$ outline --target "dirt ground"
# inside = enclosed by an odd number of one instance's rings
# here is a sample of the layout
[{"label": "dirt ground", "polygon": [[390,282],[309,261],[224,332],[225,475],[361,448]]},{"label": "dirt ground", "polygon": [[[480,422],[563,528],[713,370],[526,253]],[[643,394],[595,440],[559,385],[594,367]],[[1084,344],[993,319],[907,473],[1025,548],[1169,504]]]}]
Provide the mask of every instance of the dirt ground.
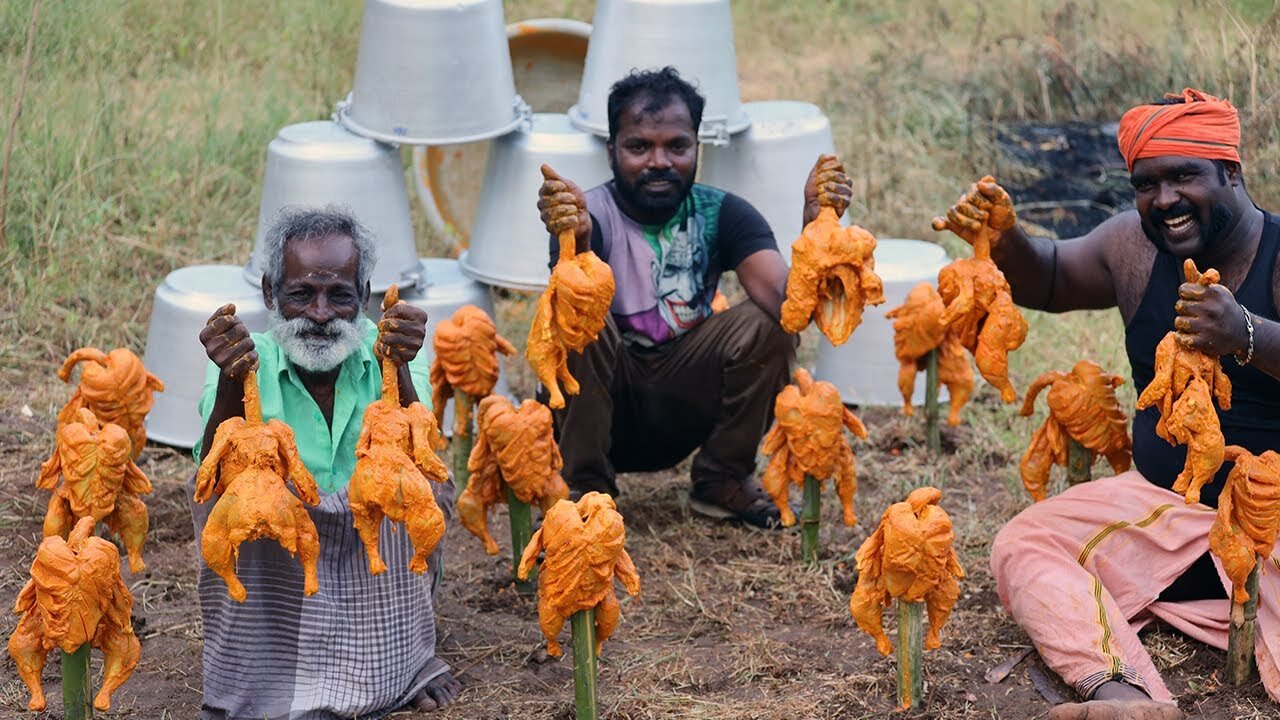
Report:
[{"label": "dirt ground", "polygon": [[[1032,654],[999,683],[988,683],[983,674],[1028,647],[1027,637],[1002,614],[987,567],[987,548],[996,528],[1027,502],[1003,470],[1016,463],[966,426],[946,431],[944,456],[933,460],[918,443],[922,427],[887,408],[862,412],[874,440],[856,443],[861,485],[856,503],[860,524],[850,529],[840,524],[833,493],[824,501],[823,560],[817,571],[800,568],[798,533],[755,531],[692,517],[685,504],[688,469],[623,477],[619,506],[627,521],[629,549],[643,578],[642,595],[623,599],[623,623],[605,648],[599,684],[603,715],[612,718],[878,718],[894,714],[894,660],[880,657],[849,616],[848,599],[856,580],[852,556],[885,507],[919,484],[934,483],[945,491],[943,504],[955,518],[958,548],[968,575],[939,650],[926,655],[926,707],[909,716],[946,719],[1043,717],[1051,706],[1046,696],[1073,697]],[[468,687],[441,718],[572,718],[571,662],[547,658],[536,622],[535,601],[513,590],[503,511],[491,518],[505,553],[492,558],[457,524],[448,529],[446,579],[439,610],[440,652]],[[187,452],[150,444],[140,460],[156,489],[148,499],[153,525],[144,553],[148,571],[124,577],[135,597],[134,621],[143,647],[141,662],[105,717],[191,718],[199,704],[201,632],[196,595],[196,552],[183,484],[193,465]],[[7,412],[0,416],[0,598],[15,598],[34,554],[47,494],[32,487],[39,465],[50,449],[54,419]],[[1203,718],[1271,718],[1277,713],[1258,683],[1239,690],[1221,684],[1224,655],[1167,630],[1155,629],[1145,637],[1184,711]],[[27,695],[7,655],[0,678],[0,718],[26,717]],[[49,662],[44,675],[46,691],[57,705],[57,662]],[[976,403],[995,403],[991,389],[982,388]],[[17,616],[5,615],[0,632],[11,633]]]}]

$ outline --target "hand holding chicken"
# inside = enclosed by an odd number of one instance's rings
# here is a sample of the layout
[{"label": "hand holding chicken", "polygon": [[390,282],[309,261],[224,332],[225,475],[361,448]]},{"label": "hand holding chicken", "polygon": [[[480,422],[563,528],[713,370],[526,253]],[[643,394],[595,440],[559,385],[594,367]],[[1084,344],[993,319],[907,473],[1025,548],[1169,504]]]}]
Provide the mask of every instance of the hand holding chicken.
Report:
[{"label": "hand holding chicken", "polygon": [[928,352],[938,350],[938,381],[948,387],[950,407],[947,424],[953,426],[960,424],[960,411],[971,395],[974,384],[972,367],[956,335],[949,331],[943,320],[946,308],[941,297],[930,283],[922,282],[909,291],[904,304],[887,312],[884,317],[893,320],[895,356],[900,362],[898,385],[903,398],[903,412],[908,416],[915,414],[912,402],[917,374],[925,369]]},{"label": "hand holding chicken", "polygon": [[[515,352],[515,347],[498,333],[493,322],[483,310],[473,305],[465,305],[457,310],[450,318],[436,327],[433,343],[435,356],[429,372],[433,391],[432,401],[437,425],[442,425],[446,402],[458,391],[464,393],[473,402],[490,394],[495,386],[499,375],[498,352],[511,357]],[[454,433],[470,434],[470,402],[464,407],[455,407]]]},{"label": "hand holding chicken", "polygon": [[125,429],[131,441],[131,458],[137,459],[146,443],[145,417],[154,403],[153,394],[164,390],[164,385],[156,376],[147,371],[142,362],[133,352],[125,348],[117,348],[106,354],[95,348],[81,348],[70,354],[57,373],[64,382],[70,382],[71,373],[77,365],[84,364],[79,383],[72,397],[58,414],[58,426],[77,421],[79,409],[88,408],[103,423],[113,423]]}]

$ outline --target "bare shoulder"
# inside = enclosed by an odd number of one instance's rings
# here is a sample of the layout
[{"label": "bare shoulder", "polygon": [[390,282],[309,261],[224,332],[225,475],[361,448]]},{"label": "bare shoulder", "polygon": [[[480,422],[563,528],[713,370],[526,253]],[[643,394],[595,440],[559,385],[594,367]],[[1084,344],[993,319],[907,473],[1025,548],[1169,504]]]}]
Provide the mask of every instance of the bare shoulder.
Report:
[{"label": "bare shoulder", "polygon": [[1141,226],[1141,221],[1136,210],[1129,210],[1111,217],[1084,236],[1081,241],[1091,245],[1111,276],[1114,288],[1116,302],[1126,322],[1133,316],[1145,292],[1156,253],[1155,247],[1146,236]]}]

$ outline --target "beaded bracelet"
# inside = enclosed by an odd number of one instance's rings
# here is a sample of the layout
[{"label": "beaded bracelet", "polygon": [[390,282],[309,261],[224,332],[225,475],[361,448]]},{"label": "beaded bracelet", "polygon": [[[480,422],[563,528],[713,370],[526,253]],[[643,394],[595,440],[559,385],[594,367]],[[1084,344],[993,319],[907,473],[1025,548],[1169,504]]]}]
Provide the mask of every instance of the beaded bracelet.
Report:
[{"label": "beaded bracelet", "polygon": [[1254,352],[1254,327],[1250,313],[1242,304],[1238,303],[1242,311],[1248,332],[1248,346],[1243,359],[1241,359],[1239,351],[1233,355],[1238,365],[1242,367],[1248,364],[1252,359]]}]

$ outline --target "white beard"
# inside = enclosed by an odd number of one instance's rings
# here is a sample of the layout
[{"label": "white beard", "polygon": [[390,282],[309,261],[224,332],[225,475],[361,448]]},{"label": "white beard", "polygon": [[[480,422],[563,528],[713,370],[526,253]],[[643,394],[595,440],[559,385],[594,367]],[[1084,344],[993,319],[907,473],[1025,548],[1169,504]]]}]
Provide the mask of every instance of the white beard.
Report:
[{"label": "white beard", "polygon": [[311,372],[328,372],[337,367],[363,344],[363,336],[356,321],[335,318],[322,325],[302,316],[286,320],[277,308],[271,308],[268,315],[268,332],[280,345],[288,359],[296,365]]}]

